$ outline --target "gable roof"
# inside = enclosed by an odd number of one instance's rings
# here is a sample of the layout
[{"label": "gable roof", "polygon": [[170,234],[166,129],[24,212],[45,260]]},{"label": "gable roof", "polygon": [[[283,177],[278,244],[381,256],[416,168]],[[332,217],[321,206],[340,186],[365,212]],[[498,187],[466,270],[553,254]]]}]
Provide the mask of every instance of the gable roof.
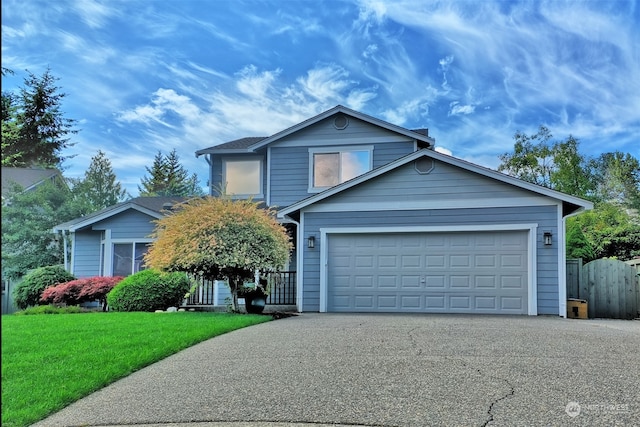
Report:
[{"label": "gable roof", "polygon": [[27,168],[1,167],[2,183],[2,195],[5,196],[10,190],[13,184],[18,184],[24,191],[28,191],[47,181],[51,180],[60,179],[62,182],[62,176],[60,170],[53,168]]},{"label": "gable roof", "polygon": [[127,210],[132,209],[146,214],[154,218],[158,219],[164,216],[167,209],[169,209],[174,205],[184,202],[188,198],[175,196],[169,196],[165,197],[137,197],[111,206],[91,214],[57,225],[53,228],[53,232],[65,231],[74,232],[116,215]]},{"label": "gable roof", "polygon": [[428,148],[433,148],[435,141],[432,137],[428,137],[428,129],[422,129],[410,130],[353,110],[338,104],[337,106],[268,137],[248,137],[235,140],[215,146],[196,151],[197,157],[204,154],[221,153],[243,153],[252,152],[258,149],[303,129],[329,117],[335,114],[340,113],[353,117],[377,126],[406,136],[421,142]]},{"label": "gable roof", "polygon": [[366,173],[348,181],[306,198],[283,209],[278,212],[279,217],[289,216],[303,209],[308,206],[321,201],[346,190],[416,160],[421,157],[428,157],[495,180],[545,196],[558,200],[563,202],[563,217],[579,211],[593,208],[593,204],[586,200],[528,182],[513,177],[460,159],[427,149],[422,149]]}]

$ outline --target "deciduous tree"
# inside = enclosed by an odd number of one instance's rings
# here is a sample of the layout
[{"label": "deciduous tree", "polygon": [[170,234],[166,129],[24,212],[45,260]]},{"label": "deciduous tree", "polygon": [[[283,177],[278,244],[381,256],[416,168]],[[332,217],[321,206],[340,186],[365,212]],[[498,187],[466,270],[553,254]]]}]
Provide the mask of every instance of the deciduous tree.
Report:
[{"label": "deciduous tree", "polygon": [[640,209],[640,167],[637,159],[631,155],[618,152],[602,154],[598,159],[592,159],[579,152],[579,141],[570,136],[565,140],[551,143],[552,136],[547,128],[540,126],[539,131],[531,136],[516,132],[513,152],[500,155],[501,163],[498,170],[526,181],[593,201],[596,206],[593,210],[568,219],[567,253],[588,260],[603,257],[617,257],[624,260],[636,255],[640,255],[640,239],[638,229],[638,209]]},{"label": "deciduous tree", "polygon": [[202,276],[210,280],[226,280],[232,293],[234,310],[238,310],[238,291],[245,281],[253,281],[256,270],[263,273],[278,271],[284,267],[287,262],[291,248],[290,239],[286,230],[276,219],[274,210],[259,208],[257,203],[249,200],[231,200],[226,197],[206,197],[193,199],[175,208],[173,213],[157,221],[154,233],[155,240],[145,257],[145,263],[152,268],[168,271],[182,271]]}]

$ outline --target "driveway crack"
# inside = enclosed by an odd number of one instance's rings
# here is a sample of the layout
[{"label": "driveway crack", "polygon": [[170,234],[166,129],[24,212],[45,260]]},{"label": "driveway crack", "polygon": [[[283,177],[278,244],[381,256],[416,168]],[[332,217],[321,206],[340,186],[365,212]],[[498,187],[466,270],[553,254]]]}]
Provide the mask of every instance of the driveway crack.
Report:
[{"label": "driveway crack", "polygon": [[420,356],[421,354],[422,356],[423,348],[419,347],[414,335],[413,336],[413,332],[419,329],[420,329],[420,327],[416,327],[411,329],[407,332],[411,345],[416,352],[416,355]]},{"label": "driveway crack", "polygon": [[[494,421],[494,416],[493,412],[494,406],[503,400],[507,399],[515,395],[515,389],[511,383],[507,380],[503,378],[499,378],[493,377],[494,378],[499,379],[505,382],[508,387],[509,391],[507,393],[491,402],[487,411],[488,418],[482,425],[482,427],[486,427],[490,423]],[[480,368],[476,371],[482,375]]]}]

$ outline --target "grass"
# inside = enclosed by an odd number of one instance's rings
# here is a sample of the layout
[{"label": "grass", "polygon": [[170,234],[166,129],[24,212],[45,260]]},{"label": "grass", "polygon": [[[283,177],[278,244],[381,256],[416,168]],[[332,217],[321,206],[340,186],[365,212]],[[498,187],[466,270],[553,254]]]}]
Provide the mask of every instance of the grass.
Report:
[{"label": "grass", "polygon": [[2,315],[2,427],[20,427],[32,424],[97,390],[144,367],[197,343],[227,332],[270,320],[271,316],[191,312],[169,313],[96,313],[78,314],[32,315],[23,316]]}]

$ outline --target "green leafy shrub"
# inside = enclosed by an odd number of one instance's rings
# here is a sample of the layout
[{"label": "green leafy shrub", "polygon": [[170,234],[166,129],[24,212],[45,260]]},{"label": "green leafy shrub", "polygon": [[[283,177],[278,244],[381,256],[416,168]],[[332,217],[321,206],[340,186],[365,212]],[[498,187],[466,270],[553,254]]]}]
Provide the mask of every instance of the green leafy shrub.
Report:
[{"label": "green leafy shrub", "polygon": [[57,304],[76,305],[81,303],[94,301],[98,300],[102,306],[104,311],[106,311],[106,296],[124,277],[120,276],[108,277],[97,276],[93,277],[85,278],[70,281],[56,286],[49,287],[42,293],[41,302],[51,304]]},{"label": "green leafy shrub", "polygon": [[53,305],[40,305],[42,306],[31,307],[24,310],[14,313],[14,315],[31,315],[54,314],[66,314],[87,313],[91,311],[77,306],[62,307],[58,307]]},{"label": "green leafy shrub", "polygon": [[163,273],[153,270],[144,270],[128,277],[121,281],[107,296],[107,302],[110,310],[117,311],[149,311],[164,310],[169,307],[180,305],[191,286],[190,282],[186,274],[181,272]]},{"label": "green leafy shrub", "polygon": [[62,283],[68,282],[76,278],[60,266],[48,266],[35,269],[25,276],[23,281],[16,285],[13,294],[15,304],[18,308],[23,309],[40,304],[40,299],[44,290],[49,287]]}]

